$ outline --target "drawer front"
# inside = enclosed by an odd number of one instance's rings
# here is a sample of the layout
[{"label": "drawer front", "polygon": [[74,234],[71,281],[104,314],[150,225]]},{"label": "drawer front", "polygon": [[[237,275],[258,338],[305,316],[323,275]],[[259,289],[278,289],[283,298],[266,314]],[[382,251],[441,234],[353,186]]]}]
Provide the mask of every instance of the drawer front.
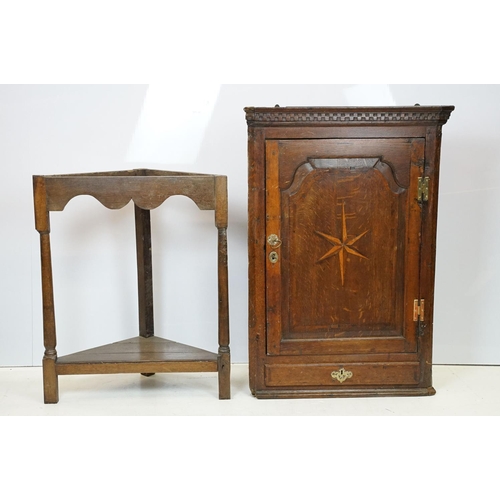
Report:
[{"label": "drawer front", "polygon": [[316,386],[327,387],[368,386],[418,385],[419,381],[420,366],[418,362],[405,362],[403,363],[349,363],[344,365],[324,364],[311,364],[307,365],[293,364],[288,365],[270,364],[265,364],[265,382],[267,387]]}]

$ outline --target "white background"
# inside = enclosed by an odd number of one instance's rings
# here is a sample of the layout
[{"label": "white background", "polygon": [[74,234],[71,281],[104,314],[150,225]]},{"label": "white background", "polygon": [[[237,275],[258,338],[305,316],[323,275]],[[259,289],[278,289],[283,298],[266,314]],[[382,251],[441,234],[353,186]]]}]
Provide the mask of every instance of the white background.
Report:
[{"label": "white background", "polygon": [[[0,19],[0,79],[6,83],[124,83],[166,82],[164,95],[171,95],[172,82],[276,83],[280,86],[237,91],[230,110],[222,87],[220,97],[229,125],[222,130],[237,151],[238,163],[223,160],[236,155],[217,131],[217,165],[194,165],[216,171],[230,170],[230,249],[232,346],[235,360],[246,350],[246,286],[241,296],[233,283],[246,280],[245,218],[246,160],[245,126],[241,109],[243,105],[343,104],[349,101],[338,86],[324,92],[287,90],[282,83],[442,83],[498,83],[498,18],[492,2],[476,1],[474,5],[423,0],[418,3],[358,2],[255,0],[250,3],[188,0],[184,2],[93,0],[78,2],[21,0],[3,3]],[[358,419],[354,418],[234,419],[161,419],[161,427],[146,417],[138,420],[78,419],[18,419],[0,427],[4,475],[14,491],[37,494],[57,468],[57,487],[50,493],[57,499],[77,483],[86,494],[98,481],[100,488],[126,498],[166,491],[184,491],[209,497],[220,483],[243,498],[276,494],[293,498],[334,494],[352,497],[383,490],[385,498],[422,498],[422,494],[446,497],[494,492],[496,477],[490,473],[490,449],[499,449],[497,419]],[[77,172],[121,167],[134,150],[130,147],[147,89],[143,87],[107,92],[87,89],[87,98],[61,98],[59,89],[46,87],[23,105],[2,87],[0,122],[0,204],[0,357],[0,364],[37,364],[42,356],[38,251],[32,213],[31,174],[65,170]],[[485,357],[497,361],[498,272],[495,242],[498,207],[498,91],[479,88],[409,86],[390,90],[400,104],[455,104],[457,108],[444,130],[437,279],[435,360]],[[59,261],[58,295],[65,294],[60,267],[72,263],[68,250],[73,248],[78,278],[71,293],[90,296],[80,280],[86,273],[72,237],[85,241],[80,257],[110,260],[109,279],[123,296],[107,313],[108,323],[128,325],[136,307],[132,271],[114,264],[121,251],[132,264],[130,213],[99,210],[97,201],[88,200],[90,218],[80,212],[76,198],[54,223],[54,250],[68,258]],[[149,474],[128,474],[127,481],[117,481],[130,467],[132,454],[148,457]],[[71,320],[70,307],[78,307],[71,295],[57,306],[61,349],[63,345],[62,319]],[[190,219],[189,234],[208,229],[208,220],[198,213],[175,212]],[[155,263],[155,286],[167,285],[164,258]],[[433,482],[408,479],[408,464],[419,477],[432,475]],[[386,91],[375,91],[386,98],[359,102],[370,105],[390,103]],[[171,256],[176,245],[162,251],[161,257]],[[155,231],[163,227],[155,214]],[[87,266],[98,277],[95,262]],[[82,472],[96,481],[82,481]],[[157,231],[154,251],[159,248]]]},{"label": "white background", "polygon": [[[2,168],[0,225],[3,243],[0,247],[0,366],[40,365],[43,353],[38,232],[34,229],[31,175],[88,172],[146,167],[228,175],[229,194],[229,254],[231,346],[233,362],[247,363],[247,189],[247,131],[243,108],[249,106],[414,105],[453,105],[457,106],[443,130],[438,233],[434,343],[434,362],[438,364],[500,364],[500,261],[498,257],[500,208],[500,85],[219,85],[195,83],[138,85],[0,85],[0,164]],[[118,211],[108,210],[91,197],[76,197],[63,212],[51,213],[53,264],[59,355],[135,336],[138,332],[134,229],[132,204]],[[212,212],[201,212],[188,198],[173,197],[152,213],[156,335],[212,350],[217,350],[216,232]]]}]

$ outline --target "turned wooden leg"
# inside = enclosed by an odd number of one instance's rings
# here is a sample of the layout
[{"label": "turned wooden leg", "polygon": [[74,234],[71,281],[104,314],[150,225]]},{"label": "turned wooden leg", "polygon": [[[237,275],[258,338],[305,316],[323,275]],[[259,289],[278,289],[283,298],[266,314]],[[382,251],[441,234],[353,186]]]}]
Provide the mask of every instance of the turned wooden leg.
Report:
[{"label": "turned wooden leg", "polygon": [[230,399],[230,359],[229,336],[228,287],[227,252],[227,237],[225,228],[219,228],[219,234],[218,257],[218,278],[219,300],[219,339],[218,362],[219,394],[219,399]]},{"label": "turned wooden leg", "polygon": [[39,176],[33,176],[33,185],[35,216],[35,227],[40,235],[41,265],[42,295],[43,317],[43,332],[45,352],[42,362],[43,371],[44,403],[57,403],[59,398],[58,391],[58,378],[56,370],[57,353],[56,350],[56,334],[51,257],[50,236],[50,219],[47,204],[47,195],[44,177]]},{"label": "turned wooden leg", "polygon": [[227,239],[228,210],[227,209],[227,178],[223,176],[216,177],[216,210],[215,219],[218,230],[218,297],[219,301],[218,308],[219,321],[218,330],[218,339],[219,343],[218,360],[219,399],[230,399],[230,367],[229,330],[228,276]]},{"label": "turned wooden leg", "polygon": [[51,260],[50,237],[48,232],[40,233],[41,250],[42,290],[43,312],[43,319],[44,341],[45,351],[42,363],[43,369],[44,403],[57,403],[59,399],[58,388],[58,378],[56,370],[56,362],[57,358],[56,345],[56,339],[55,318],[53,294],[53,286]]}]

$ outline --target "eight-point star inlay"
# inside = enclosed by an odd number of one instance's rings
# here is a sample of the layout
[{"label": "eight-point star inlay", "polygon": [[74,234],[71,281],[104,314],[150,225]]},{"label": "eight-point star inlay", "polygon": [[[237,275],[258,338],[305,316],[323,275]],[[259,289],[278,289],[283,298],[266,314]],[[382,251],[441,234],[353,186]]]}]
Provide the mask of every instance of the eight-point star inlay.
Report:
[{"label": "eight-point star inlay", "polygon": [[346,253],[354,255],[364,259],[369,259],[351,246],[353,245],[368,232],[368,230],[357,236],[349,238],[347,232],[345,210],[345,202],[342,205],[342,240],[318,231],[315,232],[335,245],[317,261],[318,263],[328,258],[337,254],[339,255],[339,259],[341,278],[342,286],[344,286],[344,277],[345,269],[344,258]]}]

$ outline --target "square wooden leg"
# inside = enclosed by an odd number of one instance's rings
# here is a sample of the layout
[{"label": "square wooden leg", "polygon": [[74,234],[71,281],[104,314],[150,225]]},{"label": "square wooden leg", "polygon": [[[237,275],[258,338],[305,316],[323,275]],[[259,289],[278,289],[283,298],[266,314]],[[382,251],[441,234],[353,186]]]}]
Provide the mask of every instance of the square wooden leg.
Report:
[{"label": "square wooden leg", "polygon": [[48,358],[44,358],[42,364],[43,362],[43,376],[44,398],[44,404],[53,404],[58,403],[59,399],[58,380],[58,376],[56,372],[55,360]]},{"label": "square wooden leg", "polygon": [[218,358],[218,372],[219,394],[219,399],[231,399],[230,382],[230,371],[231,367],[230,362],[230,355],[229,351],[224,353],[219,353]]}]

